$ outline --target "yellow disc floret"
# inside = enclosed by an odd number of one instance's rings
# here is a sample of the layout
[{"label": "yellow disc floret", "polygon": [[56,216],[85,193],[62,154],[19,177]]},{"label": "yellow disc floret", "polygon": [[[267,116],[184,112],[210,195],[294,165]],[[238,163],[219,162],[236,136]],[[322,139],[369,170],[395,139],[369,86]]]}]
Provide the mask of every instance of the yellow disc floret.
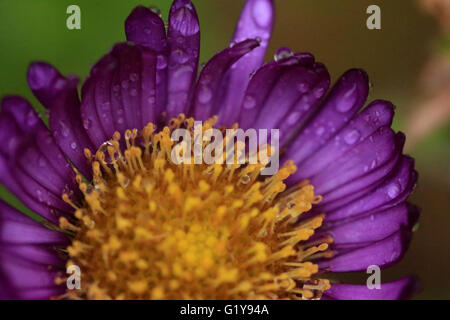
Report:
[{"label": "yellow disc floret", "polygon": [[[299,221],[299,217],[321,199],[314,195],[313,187],[306,181],[287,189],[283,181],[297,169],[291,161],[284,164],[276,174],[269,177],[260,176],[263,164],[176,164],[171,161],[171,153],[174,143],[171,139],[172,130],[182,127],[192,131],[194,120],[181,115],[171,121],[168,126],[156,133],[151,123],[142,130],[127,130],[122,137],[118,132],[93,155],[87,149],[85,153],[92,161],[93,180],[90,184],[77,175],[80,189],[84,195],[83,203],[73,203],[66,194],[62,197],[75,208],[76,223],[61,218],[60,226],[74,234],[71,245],[67,248],[68,264],[78,265],[82,273],[82,286],[80,290],[69,290],[65,297],[87,299],[300,299],[320,297],[321,292],[329,288],[328,280],[317,278],[318,266],[312,262],[316,258],[329,254],[328,245],[331,239],[305,243],[322,224],[323,215]],[[205,122],[204,131],[212,127],[217,119],[213,118]]]}]

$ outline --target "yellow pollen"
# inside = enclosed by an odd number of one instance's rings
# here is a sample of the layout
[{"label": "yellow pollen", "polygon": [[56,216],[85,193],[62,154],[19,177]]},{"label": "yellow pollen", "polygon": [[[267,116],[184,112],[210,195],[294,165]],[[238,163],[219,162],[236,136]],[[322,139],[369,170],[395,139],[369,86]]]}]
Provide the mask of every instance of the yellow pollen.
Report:
[{"label": "yellow pollen", "polygon": [[[240,165],[216,164],[175,164],[171,159],[172,150],[177,147],[171,139],[172,130],[184,128],[192,132],[192,151],[194,147],[194,120],[181,114],[159,132],[154,132],[154,124],[149,124],[142,130],[128,130],[122,135],[117,133],[94,154],[85,149],[85,154],[92,162],[93,182],[88,185],[78,173],[77,180],[85,199],[75,205],[65,193],[62,198],[74,208],[77,222],[70,222],[65,218],[60,219],[60,227],[75,235],[68,249],[69,263],[80,266],[83,282],[81,290],[68,291],[65,296],[76,299],[303,299],[320,298],[323,291],[329,289],[329,281],[317,278],[318,268],[313,259],[332,255],[327,246],[333,241],[329,236],[322,240],[308,241],[322,224],[324,216],[320,215],[310,219],[298,219],[322,198],[315,195],[313,187],[305,181],[288,189],[283,181],[296,171],[296,166],[288,160],[274,176],[260,176],[264,165],[247,163]],[[203,131],[215,126],[217,116],[203,123]],[[271,146],[265,146],[260,150],[271,150]],[[208,147],[209,143],[204,141],[202,148]]]}]

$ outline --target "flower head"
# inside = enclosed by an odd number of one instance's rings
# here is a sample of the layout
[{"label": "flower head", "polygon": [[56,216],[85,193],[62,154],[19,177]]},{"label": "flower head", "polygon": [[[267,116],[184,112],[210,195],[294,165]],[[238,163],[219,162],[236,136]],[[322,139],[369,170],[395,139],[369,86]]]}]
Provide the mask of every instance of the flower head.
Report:
[{"label": "flower head", "polygon": [[[3,98],[0,116],[0,137],[4,144],[0,152],[0,181],[45,221],[38,223],[21,214],[5,203],[0,202],[0,298],[165,299],[264,299],[359,298],[391,299],[408,297],[414,282],[409,278],[383,284],[381,290],[369,290],[366,286],[340,284],[330,280],[330,273],[362,271],[371,265],[387,267],[400,260],[407,247],[419,210],[406,202],[417,180],[413,160],[402,154],[404,136],[390,129],[394,108],[389,101],[375,100],[364,108],[370,84],[366,72],[356,69],[348,70],[328,92],[330,80],[327,68],[308,53],[295,53],[287,48],[279,48],[273,61],[262,64],[273,25],[274,8],[271,0],[247,0],[231,43],[208,62],[197,77],[200,37],[200,29],[195,8],[189,0],[175,0],[171,7],[167,28],[158,14],[142,6],[136,7],[125,21],[126,43],[118,43],[94,65],[78,96],[76,76],[62,76],[52,65],[41,62],[31,63],[27,76],[30,89],[49,112],[49,130],[26,100],[15,96]],[[281,166],[277,173],[266,177],[260,173],[266,164],[246,162],[242,165],[223,163],[173,163],[171,156],[176,147],[171,135],[178,129],[186,129],[191,139],[182,142],[185,147],[196,148],[195,121],[203,121],[202,133],[214,128],[223,133],[228,128],[280,129]],[[79,265],[83,275],[82,290],[67,290],[64,266]],[[213,141],[199,143],[201,152],[211,147]]]}]

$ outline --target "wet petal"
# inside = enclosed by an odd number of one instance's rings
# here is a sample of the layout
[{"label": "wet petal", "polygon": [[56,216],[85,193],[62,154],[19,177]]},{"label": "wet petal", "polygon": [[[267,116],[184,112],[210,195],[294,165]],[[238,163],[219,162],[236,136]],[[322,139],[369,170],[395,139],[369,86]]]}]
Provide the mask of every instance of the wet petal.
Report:
[{"label": "wet petal", "polygon": [[354,69],[346,72],[335,85],[316,114],[304,126],[289,147],[289,151],[286,155],[286,159],[292,159],[300,168],[302,162],[322,146],[330,139],[343,127],[364,104],[367,97],[369,84],[367,74],[363,71],[358,69]]},{"label": "wet petal", "polygon": [[131,13],[125,21],[125,29],[127,40],[135,43],[139,45],[150,49],[157,53],[158,57],[158,66],[156,78],[156,116],[163,112],[167,101],[167,62],[168,58],[167,41],[165,26],[164,22],[161,17],[150,9],[142,6],[137,6]]},{"label": "wet petal", "polygon": [[236,110],[241,104],[245,91],[249,82],[249,75],[258,69],[263,62],[266,51],[274,23],[274,5],[272,0],[247,0],[242,12],[234,33],[232,44],[249,39],[258,39],[261,45],[243,57],[232,66],[227,75],[228,82],[223,88],[226,94],[221,102],[222,108],[219,114],[219,122],[222,124],[231,124],[237,120],[236,113],[240,110]]},{"label": "wet petal", "polygon": [[195,83],[197,73],[200,45],[200,32],[199,23],[195,9],[190,0],[175,0],[172,5],[169,16],[168,37],[168,44],[170,53],[168,67],[168,92],[167,115],[168,119],[176,116],[181,113],[187,113],[191,97],[191,91]]},{"label": "wet petal", "polygon": [[57,269],[64,264],[58,257],[55,251],[46,247],[33,245],[10,245],[4,246],[0,245],[0,274],[1,294],[10,299],[47,299],[54,295],[62,294],[64,291],[64,287],[55,285],[55,278],[58,274]]},{"label": "wet petal", "polygon": [[371,103],[360,113],[355,116],[334,138],[329,140],[323,147],[302,163],[301,169],[296,177],[299,179],[306,179],[310,178],[324,169],[330,164],[351,149],[357,144],[371,135],[381,127],[391,125],[394,112],[392,102],[377,100]]},{"label": "wet petal", "polygon": [[19,97],[5,97],[2,102],[2,112],[0,116],[0,136],[6,147],[1,149],[1,169],[4,173],[1,178],[6,187],[10,188],[17,196],[34,210],[39,209],[38,213],[54,221],[57,215],[64,211],[71,212],[71,208],[60,198],[64,191],[76,199],[80,196],[74,178],[75,174],[54,141],[50,133],[27,101]]},{"label": "wet petal", "polygon": [[115,130],[122,133],[127,129],[142,129],[148,122],[155,121],[156,96],[156,54],[149,49],[133,45],[122,43],[115,46],[110,53],[102,58],[93,68],[89,77],[84,84],[82,91],[83,96],[81,109],[83,121],[86,125],[85,127],[96,149],[105,141],[110,140]]},{"label": "wet petal", "polygon": [[[365,140],[360,143],[343,156],[337,159],[329,166],[317,175],[311,178],[311,182],[315,187],[315,191],[319,194],[323,195],[356,178],[370,173],[386,163],[390,159],[392,158],[396,149],[395,139],[395,135],[389,127],[382,127]],[[380,173],[380,178],[389,173],[391,168],[386,168],[385,172]]]},{"label": "wet petal", "polygon": [[386,283],[382,283],[380,289],[369,289],[366,285],[338,284],[332,284],[330,289],[324,293],[324,299],[351,300],[394,300],[409,299],[416,290],[417,281],[411,277],[406,277],[395,281]]},{"label": "wet petal", "polygon": [[228,48],[220,52],[213,57],[204,68],[201,73],[195,90],[194,99],[194,115],[196,120],[204,120],[219,113],[220,108],[216,103],[221,93],[221,84],[224,79],[226,72],[236,61],[259,45],[259,43],[255,40],[247,40],[237,44],[231,48]]},{"label": "wet petal", "polygon": [[403,203],[388,209],[378,211],[342,221],[330,222],[324,224],[319,231],[319,234],[328,234],[332,236],[333,240],[333,244],[337,245],[344,244],[356,244],[369,243],[383,239],[398,231],[402,228],[411,229],[417,221],[418,217],[418,211],[416,207],[410,206],[405,203]]},{"label": "wet petal", "polygon": [[37,62],[30,65],[27,76],[29,85],[35,95],[40,101],[45,106],[49,109],[49,121],[51,130],[54,138],[58,145],[64,153],[83,175],[90,179],[91,174],[91,170],[82,150],[86,148],[93,150],[92,144],[82,124],[80,113],[80,103],[77,90],[78,79],[73,77],[64,77],[51,65],[41,62]]},{"label": "wet petal", "polygon": [[332,247],[334,254],[332,258],[323,260],[319,262],[319,268],[333,272],[341,272],[364,271],[371,265],[376,265],[383,268],[393,265],[400,260],[407,249],[411,238],[411,232],[407,230],[402,229],[382,240],[374,242],[368,245],[350,249],[347,249],[338,245]]},{"label": "wet petal", "polygon": [[412,159],[403,155],[397,166],[392,172],[380,185],[376,186],[371,190],[367,192],[359,198],[348,202],[348,203],[336,208],[332,209],[326,206],[320,207],[320,210],[325,210],[327,214],[326,220],[331,221],[341,219],[372,211],[390,207],[404,201],[411,192],[416,181],[417,177],[414,170],[414,163]]},{"label": "wet petal", "polygon": [[41,224],[33,220],[4,202],[0,200],[0,243],[21,244],[61,244],[66,243],[68,239],[62,233],[48,229]]}]

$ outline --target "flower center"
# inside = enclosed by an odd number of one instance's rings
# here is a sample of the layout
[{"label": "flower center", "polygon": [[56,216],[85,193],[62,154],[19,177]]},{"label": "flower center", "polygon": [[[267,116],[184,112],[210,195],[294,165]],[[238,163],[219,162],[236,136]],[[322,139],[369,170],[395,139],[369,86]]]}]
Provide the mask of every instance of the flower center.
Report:
[{"label": "flower center", "polygon": [[[323,216],[299,220],[299,216],[321,200],[314,195],[313,188],[306,181],[287,189],[283,181],[297,169],[291,162],[286,162],[274,176],[266,177],[259,175],[265,165],[255,164],[175,164],[171,159],[171,152],[174,146],[171,135],[174,129],[183,128],[192,133],[194,120],[181,115],[174,119],[161,131],[155,134],[153,124],[149,124],[142,130],[127,130],[122,138],[118,132],[93,155],[86,149],[86,156],[92,160],[93,181],[90,185],[77,174],[77,180],[85,198],[81,204],[73,203],[66,194],[63,199],[75,208],[76,223],[62,218],[59,226],[74,233],[72,244],[66,249],[69,256],[67,265],[77,264],[81,271],[81,290],[69,290],[66,295],[70,298],[109,299],[295,299],[320,297],[321,292],[329,288],[328,280],[314,278],[319,268],[311,261],[327,254],[329,240],[306,242],[322,224]],[[218,118],[212,118],[203,124],[203,130],[211,129]],[[209,143],[203,143],[205,149]]]}]

